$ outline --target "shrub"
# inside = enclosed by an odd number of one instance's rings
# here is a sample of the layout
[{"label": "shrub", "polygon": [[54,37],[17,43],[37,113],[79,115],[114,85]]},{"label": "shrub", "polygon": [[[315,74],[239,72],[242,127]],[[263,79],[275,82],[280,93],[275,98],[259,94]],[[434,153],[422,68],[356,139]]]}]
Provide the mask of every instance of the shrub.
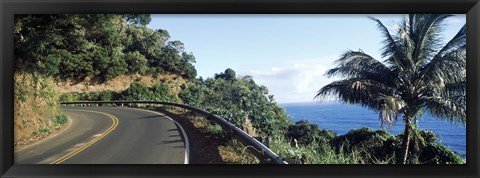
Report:
[{"label": "shrub", "polygon": [[296,139],[300,145],[301,144],[306,145],[317,142],[321,143],[325,143],[327,142],[336,136],[336,134],[332,131],[326,130],[322,130],[315,124],[310,124],[308,120],[301,120],[296,122],[296,123],[289,126],[288,125],[288,130],[286,136],[291,140]]},{"label": "shrub", "polygon": [[396,145],[395,147],[391,147],[395,142],[392,135],[387,132],[383,130],[379,130],[375,131],[369,128],[362,128],[358,129],[354,129],[348,132],[347,134],[339,136],[335,138],[330,142],[332,146],[336,151],[340,152],[341,147],[344,147],[344,152],[349,152],[352,150],[362,150],[362,156],[367,159],[364,161],[368,163],[373,163],[377,161],[382,161],[388,158],[395,153]]},{"label": "shrub", "polygon": [[110,101],[112,100],[113,92],[111,91],[102,91],[98,93],[98,97],[97,100],[100,101]]},{"label": "shrub", "polygon": [[[383,130],[379,130],[375,131],[369,128],[362,128],[358,129],[354,129],[347,133],[347,134],[336,137],[330,141],[331,146],[338,152],[342,152],[342,147],[344,148],[343,152],[345,153],[354,150],[360,150],[363,158],[366,163],[394,163],[400,161],[395,158],[402,158],[401,153],[401,148],[403,136],[403,133],[394,136]],[[448,148],[442,145],[434,132],[425,130],[423,130],[418,132],[423,139],[423,143],[415,143],[414,138],[410,143],[410,149],[415,147],[416,145],[419,150],[417,154],[413,148],[409,152],[409,163],[432,164],[448,164],[452,163],[457,164],[461,164],[465,162],[460,156]],[[417,141],[421,142],[419,138]]]},{"label": "shrub", "polygon": [[[427,164],[464,164],[465,160],[459,156],[459,154],[453,151],[447,147],[442,145],[435,132],[426,130],[422,130],[418,132],[421,139],[411,139],[409,147],[413,149],[409,149],[409,158],[408,162],[412,163]],[[401,133],[394,138],[400,141],[403,137],[403,133]],[[418,151],[415,150],[414,147],[417,147]],[[401,148],[400,144],[397,150]]]},{"label": "shrub", "polygon": [[451,150],[448,148],[440,144],[436,143],[429,143],[421,152],[419,158],[419,162],[423,164],[464,164],[465,160],[456,153]]},{"label": "shrub", "polygon": [[62,114],[61,115],[57,115],[56,118],[55,123],[60,124],[58,125],[63,125],[67,123],[68,121],[68,120],[67,116],[66,116]]}]

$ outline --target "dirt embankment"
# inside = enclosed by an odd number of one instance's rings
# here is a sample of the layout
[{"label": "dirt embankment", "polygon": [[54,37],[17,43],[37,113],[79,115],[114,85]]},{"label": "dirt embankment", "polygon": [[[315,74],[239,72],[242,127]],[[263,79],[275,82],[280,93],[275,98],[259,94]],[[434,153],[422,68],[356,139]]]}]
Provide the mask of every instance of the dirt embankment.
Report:
[{"label": "dirt embankment", "polygon": [[161,83],[167,83],[172,85],[171,89],[175,90],[174,93],[178,93],[182,84],[187,81],[181,77],[177,75],[171,74],[147,75],[132,74],[130,75],[125,75],[116,77],[104,82],[97,80],[88,78],[80,82],[69,80],[60,81],[56,81],[54,87],[55,91],[60,93],[79,92],[93,92],[106,91],[108,90],[117,92],[122,91],[126,89],[134,82],[139,82],[145,85],[150,87],[156,84]]},{"label": "dirt embankment", "polygon": [[247,151],[241,144],[234,140],[226,140],[217,138],[217,136],[208,129],[212,127],[206,119],[181,109],[166,109],[156,108],[157,111],[164,113],[178,122],[180,123],[185,130],[190,142],[190,148],[195,148],[190,150],[190,164],[259,164],[258,160]]},{"label": "dirt embankment", "polygon": [[190,142],[190,164],[225,164],[220,154],[219,147],[220,143],[218,143],[215,139],[208,137],[208,135],[203,132],[201,128],[195,120],[199,120],[203,118],[189,117],[188,118],[187,114],[179,110],[170,109],[172,110],[157,109],[157,111],[164,113],[178,122],[180,123],[185,130]]},{"label": "dirt embankment", "polygon": [[58,95],[53,88],[53,79],[36,74],[28,73],[15,73],[14,76],[14,143],[15,147],[20,147],[39,140],[57,130],[63,125],[65,125],[65,121],[60,115],[60,110],[58,104]]}]

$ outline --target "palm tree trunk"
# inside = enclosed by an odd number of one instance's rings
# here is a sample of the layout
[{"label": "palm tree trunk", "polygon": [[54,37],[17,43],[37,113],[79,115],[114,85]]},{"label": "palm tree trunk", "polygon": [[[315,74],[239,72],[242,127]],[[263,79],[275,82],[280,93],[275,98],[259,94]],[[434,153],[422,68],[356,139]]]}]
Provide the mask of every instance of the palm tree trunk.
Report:
[{"label": "palm tree trunk", "polygon": [[405,128],[403,140],[402,145],[403,156],[402,160],[402,164],[406,164],[408,155],[409,148],[410,136],[409,136],[411,131],[410,120],[410,118],[409,117],[405,117]]}]

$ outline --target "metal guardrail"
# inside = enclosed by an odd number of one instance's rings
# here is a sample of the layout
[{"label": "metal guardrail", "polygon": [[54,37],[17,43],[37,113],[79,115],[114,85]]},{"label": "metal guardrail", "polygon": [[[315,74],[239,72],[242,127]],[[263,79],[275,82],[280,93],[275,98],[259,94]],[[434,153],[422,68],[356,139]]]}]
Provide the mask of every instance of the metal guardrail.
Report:
[{"label": "metal guardrail", "polygon": [[250,152],[264,163],[277,164],[289,164],[272,151],[266,146],[251,136],[241,129],[229,122],[224,119],[217,116],[209,112],[202,109],[187,105],[178,103],[158,101],[75,101],[73,102],[61,102],[61,104],[69,105],[71,104],[75,105],[76,104],[84,105],[82,104],[114,104],[118,105],[133,104],[151,104],[166,105],[178,107],[190,110],[199,114],[206,116],[207,119],[221,126],[224,130],[233,134],[235,138],[248,148]]}]

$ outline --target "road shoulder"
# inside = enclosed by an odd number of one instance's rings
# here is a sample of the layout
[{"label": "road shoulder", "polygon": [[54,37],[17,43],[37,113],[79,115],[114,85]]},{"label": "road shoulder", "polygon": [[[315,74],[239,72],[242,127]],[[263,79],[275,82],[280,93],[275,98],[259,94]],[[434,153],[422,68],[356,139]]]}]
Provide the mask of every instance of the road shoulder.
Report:
[{"label": "road shoulder", "polygon": [[68,122],[68,124],[60,125],[60,126],[55,128],[50,132],[47,134],[45,134],[40,137],[28,142],[24,144],[16,145],[15,148],[14,152],[22,151],[23,150],[31,147],[44,142],[51,139],[56,137],[62,133],[66,130],[70,129],[73,121],[69,116],[67,116]]}]

